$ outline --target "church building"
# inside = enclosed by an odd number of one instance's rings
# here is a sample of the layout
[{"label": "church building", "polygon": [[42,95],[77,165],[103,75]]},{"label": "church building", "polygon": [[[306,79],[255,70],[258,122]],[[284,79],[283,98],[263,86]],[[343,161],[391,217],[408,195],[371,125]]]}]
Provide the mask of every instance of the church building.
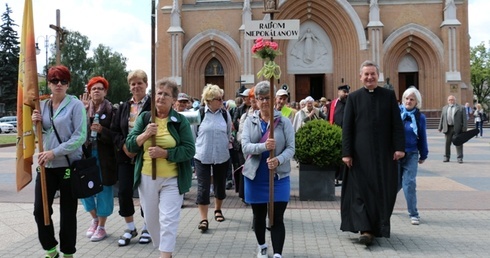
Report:
[{"label": "church building", "polygon": [[352,92],[362,86],[359,78],[360,64],[365,60],[372,60],[380,66],[379,86],[392,87],[400,101],[404,90],[412,85],[419,89],[424,100],[423,112],[429,117],[438,117],[442,106],[446,104],[448,95],[455,95],[458,103],[472,102],[473,96],[470,80],[470,52],[468,22],[468,0],[273,0],[277,11],[272,14],[263,11],[270,0],[159,0],[156,12],[156,80],[169,76],[180,85],[182,91],[194,97],[200,98],[204,86],[208,83],[216,84],[225,90],[225,99],[234,99],[241,85],[249,88],[265,78],[258,78],[256,74],[262,67],[262,60],[253,58],[251,49],[255,41],[245,38],[246,22],[261,20],[299,20],[299,35],[298,39],[276,40],[282,53],[275,60],[282,70],[280,78],[276,78],[276,88],[283,87],[288,89],[292,101],[299,101],[308,95],[317,100],[323,97],[334,99],[337,95],[337,86],[349,84]]}]

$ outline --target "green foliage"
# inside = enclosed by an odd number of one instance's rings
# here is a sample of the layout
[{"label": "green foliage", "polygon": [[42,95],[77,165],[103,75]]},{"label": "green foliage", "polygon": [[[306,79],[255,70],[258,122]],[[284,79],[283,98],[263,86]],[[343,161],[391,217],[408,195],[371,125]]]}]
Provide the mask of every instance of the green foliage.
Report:
[{"label": "green foliage", "polygon": [[342,129],[336,125],[332,125],[327,121],[318,119],[306,123],[296,132],[295,139],[295,143],[296,147],[295,152],[295,158],[299,163],[308,164],[313,164],[322,167],[328,167],[341,165],[342,159]]},{"label": "green foliage", "polygon": [[490,88],[488,84],[490,83],[490,50],[486,48],[483,42],[481,44],[475,47],[471,47],[470,52],[471,83],[473,87],[473,92],[477,100],[487,111],[490,107]]},{"label": "green foliage", "polygon": [[[116,52],[112,52],[111,48],[101,44],[95,49],[93,49],[93,56],[88,58],[88,52],[90,48],[90,41],[87,36],[82,35],[78,32],[68,32],[61,50],[61,60],[62,64],[68,67],[71,72],[72,79],[67,93],[77,96],[82,95],[85,91],[85,86],[92,77],[97,76],[101,76],[108,80],[110,86],[107,97],[112,103],[118,103],[121,101],[126,101],[130,96],[129,88],[126,80],[128,72],[126,70],[126,58],[121,54]],[[55,52],[50,60],[50,66],[55,64]]]},{"label": "green foliage", "polygon": [[[67,93],[78,96],[84,93],[86,84],[91,77],[96,76],[103,76],[109,81],[110,87],[107,97],[112,103],[118,103],[121,101],[126,101],[130,95],[128,84],[126,80],[128,72],[126,69],[126,58],[120,53],[114,52],[108,47],[100,45],[95,49],[92,58],[89,53],[91,41],[87,37],[75,31],[70,31],[66,28],[62,28],[68,33],[63,37],[61,44],[61,63],[69,68],[72,79]],[[11,10],[7,5],[6,12],[1,15],[2,22],[0,33],[0,102],[5,104],[5,111],[14,113],[16,109],[17,87],[20,46],[20,40],[17,31],[18,27],[10,17]],[[48,68],[56,64],[56,49],[54,44],[50,44],[49,49]],[[45,82],[40,81],[39,85],[42,92],[45,88]],[[44,68],[42,73],[45,74]]]},{"label": "green foliage", "polygon": [[106,97],[108,99],[113,103],[118,103],[121,101],[125,101],[129,99],[131,95],[127,81],[126,62],[126,58],[117,52],[112,52],[110,48],[103,45],[99,45],[94,51],[93,61],[95,65],[90,77],[97,76],[101,76],[105,78],[109,83],[109,89],[108,93]]},{"label": "green foliage", "polygon": [[[1,15],[2,22],[0,29],[0,98],[2,103],[5,103],[5,112],[12,112],[16,110],[17,88],[18,75],[19,57],[20,49],[18,33],[15,31],[14,27],[18,27],[10,17],[11,10],[6,3],[6,11]],[[1,117],[4,114],[0,114]]]},{"label": "green foliage", "polygon": [[[70,87],[66,93],[78,96],[84,93],[86,83],[88,82],[90,73],[93,68],[93,62],[88,56],[88,51],[90,48],[90,41],[87,36],[82,35],[78,32],[74,32],[63,29],[68,32],[68,33],[64,40],[61,50],[61,64],[65,65],[71,71],[71,78]],[[55,53],[53,53],[53,58],[50,58],[50,66],[55,65]]]}]

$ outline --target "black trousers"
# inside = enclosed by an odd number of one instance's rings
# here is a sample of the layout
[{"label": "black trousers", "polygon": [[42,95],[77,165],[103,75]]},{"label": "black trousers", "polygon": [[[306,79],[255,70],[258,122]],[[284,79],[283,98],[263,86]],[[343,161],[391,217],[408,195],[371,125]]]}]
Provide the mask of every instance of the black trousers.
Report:
[{"label": "black trousers", "polygon": [[40,173],[37,174],[35,185],[34,216],[37,226],[39,240],[44,250],[50,250],[58,245],[58,241],[56,240],[53,222],[51,217],[53,213],[52,205],[56,191],[60,189],[60,229],[59,233],[60,245],[60,251],[65,254],[74,254],[76,251],[77,219],[77,214],[78,202],[77,198],[73,197],[69,176],[64,177],[67,168],[63,167],[61,168],[46,168],[45,170],[49,216],[50,225],[44,225],[44,219]]},{"label": "black trousers", "polygon": [[223,200],[226,198],[226,188],[225,190],[227,173],[229,164],[229,160],[223,163],[219,164],[202,164],[198,159],[194,159],[195,164],[195,168],[197,179],[197,197],[196,204],[205,205],[210,205],[210,195],[211,173],[212,171],[213,185],[216,199]]},{"label": "black trousers", "polygon": [[[118,166],[118,189],[119,207],[120,207],[119,211],[119,215],[123,217],[128,217],[133,216],[135,212],[133,200],[134,191],[133,187],[134,183],[134,165],[129,163],[119,163]],[[140,206],[141,216],[144,217],[143,211]]]},{"label": "black trousers", "polygon": [[[284,244],[285,240],[285,234],[284,215],[288,202],[274,202],[274,221],[273,225],[270,229],[271,233],[271,240],[273,248],[274,253],[282,254]],[[254,230],[258,244],[261,245],[266,243],[265,235],[266,231],[266,219],[268,211],[268,203],[262,204],[251,204],[254,217],[253,221],[254,225]]]}]

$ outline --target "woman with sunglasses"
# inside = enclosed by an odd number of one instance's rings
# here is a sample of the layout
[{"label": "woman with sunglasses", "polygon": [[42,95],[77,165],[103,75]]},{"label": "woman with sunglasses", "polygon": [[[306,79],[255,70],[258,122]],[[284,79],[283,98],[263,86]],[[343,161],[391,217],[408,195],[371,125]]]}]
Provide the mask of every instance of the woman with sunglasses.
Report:
[{"label": "woman with sunglasses", "polygon": [[[90,79],[87,85],[87,91],[81,98],[85,105],[87,112],[88,121],[90,121],[88,133],[88,138],[85,144],[87,148],[86,154],[97,157],[100,167],[103,189],[100,193],[80,200],[87,212],[89,212],[92,218],[91,224],[85,235],[93,242],[101,241],[107,237],[105,226],[107,218],[113,213],[114,204],[113,191],[113,186],[117,181],[117,172],[115,153],[114,142],[110,128],[114,110],[112,104],[105,98],[109,88],[109,83],[105,78],[98,76]],[[94,117],[97,115],[99,119],[99,123],[94,123]],[[91,132],[96,132],[95,137],[91,137]]]},{"label": "woman with sunglasses", "polygon": [[47,74],[48,86],[52,93],[51,98],[40,103],[41,110],[33,110],[32,120],[35,125],[42,127],[43,143],[43,151],[38,154],[38,164],[45,167],[46,182],[50,221],[49,225],[44,224],[43,206],[40,175],[36,179],[35,190],[34,213],[38,231],[38,237],[43,248],[46,252],[45,258],[61,256],[57,249],[58,241],[56,240],[53,222],[51,218],[53,201],[56,191],[60,189],[60,229],[59,233],[60,239],[60,250],[64,257],[72,257],[76,250],[77,216],[78,200],[72,193],[69,173],[65,173],[69,166],[66,155],[71,162],[82,158],[82,145],[86,141],[87,131],[86,111],[83,103],[74,96],[66,94],[71,77],[68,68],[62,65],[50,67]]},{"label": "woman with sunglasses", "polygon": [[209,226],[208,215],[208,207],[210,203],[210,191],[211,179],[213,180],[215,199],[215,204],[214,219],[218,222],[223,222],[225,218],[221,209],[223,201],[226,197],[226,180],[230,156],[229,151],[229,147],[232,141],[232,124],[231,117],[227,110],[223,108],[223,90],[216,85],[209,84],[203,89],[202,98],[205,106],[200,109],[202,120],[197,130],[195,162],[195,168],[198,186],[196,204],[197,202],[201,220],[197,228],[203,233],[207,231]]}]

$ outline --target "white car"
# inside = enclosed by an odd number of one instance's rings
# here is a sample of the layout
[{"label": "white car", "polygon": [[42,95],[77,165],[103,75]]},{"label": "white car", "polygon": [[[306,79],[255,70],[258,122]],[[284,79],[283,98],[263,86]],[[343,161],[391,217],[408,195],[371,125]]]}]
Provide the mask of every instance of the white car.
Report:
[{"label": "white car", "polygon": [[14,126],[12,124],[6,123],[0,123],[0,133],[9,133],[14,131]]}]

